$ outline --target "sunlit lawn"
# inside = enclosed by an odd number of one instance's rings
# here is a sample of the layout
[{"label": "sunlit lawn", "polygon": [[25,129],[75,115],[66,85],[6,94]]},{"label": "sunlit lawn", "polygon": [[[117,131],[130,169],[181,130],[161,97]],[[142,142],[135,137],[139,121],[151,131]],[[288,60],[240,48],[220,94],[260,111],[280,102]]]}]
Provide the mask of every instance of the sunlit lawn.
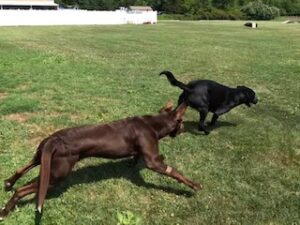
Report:
[{"label": "sunlit lawn", "polygon": [[[85,124],[108,122],[133,115],[154,114],[169,98],[176,102],[181,90],[170,85],[165,77],[157,76],[163,70],[171,70],[179,80],[187,82],[193,79],[212,79],[229,86],[246,85],[256,90],[260,103],[253,108],[239,107],[220,118],[219,125],[207,136],[197,132],[198,113],[190,108],[185,116],[186,132],[175,139],[166,138],[160,142],[160,149],[167,163],[175,167],[193,180],[204,184],[202,192],[195,193],[171,179],[145,169],[142,161],[134,168],[128,167],[127,162],[98,159],[88,159],[78,163],[73,173],[49,194],[44,207],[43,224],[118,224],[117,212],[131,212],[134,217],[131,221],[141,220],[143,224],[187,224],[299,224],[300,220],[300,71],[300,25],[277,22],[261,22],[258,29],[246,29],[241,22],[176,22],[166,21],[153,25],[88,26],[32,27],[0,27],[0,180],[7,178],[19,167],[26,164],[31,158],[38,144],[44,137],[61,128]],[[30,195],[1,223],[9,225],[13,224],[32,225],[35,220],[35,197]],[[26,183],[38,174],[37,168],[17,182],[16,187]],[[4,205],[13,192],[4,192],[3,186],[0,190],[0,207]]]}]

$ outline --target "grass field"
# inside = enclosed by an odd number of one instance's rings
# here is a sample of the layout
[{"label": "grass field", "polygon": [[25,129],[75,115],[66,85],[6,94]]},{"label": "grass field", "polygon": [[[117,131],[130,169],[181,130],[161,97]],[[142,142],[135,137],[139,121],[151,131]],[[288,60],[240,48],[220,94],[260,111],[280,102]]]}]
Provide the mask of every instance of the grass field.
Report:
[{"label": "grass field", "polygon": [[[0,178],[1,182],[30,160],[39,142],[54,131],[61,128],[85,124],[108,122],[133,115],[154,114],[169,98],[176,102],[181,90],[170,85],[165,77],[158,77],[159,72],[168,69],[175,73],[179,80],[186,82],[192,79],[212,79],[229,86],[246,85],[256,90],[260,102],[253,108],[238,107],[220,118],[217,128],[208,137],[197,131],[198,112],[189,109],[185,117],[186,132],[174,139],[166,138],[160,142],[160,150],[165,156],[167,162],[193,180],[204,184],[202,192],[195,193],[171,179],[145,169],[142,161],[134,168],[128,168],[126,160],[87,159],[78,163],[70,177],[50,192],[45,203],[42,223],[48,225],[75,224],[104,225],[125,224],[125,216],[131,216],[131,224],[175,224],[186,225],[209,224],[278,224],[300,225],[300,219],[300,26],[296,24],[285,25],[280,22],[259,22],[259,28],[254,30],[243,27],[243,22],[177,22],[165,21],[154,25],[31,27],[0,27]],[[12,225],[16,224],[31,225],[35,220],[35,197],[31,196],[20,202],[18,207],[1,224]],[[38,167],[17,182],[16,187],[29,181],[38,174]],[[5,192],[2,185],[0,189],[0,207],[4,205],[13,192]]]}]

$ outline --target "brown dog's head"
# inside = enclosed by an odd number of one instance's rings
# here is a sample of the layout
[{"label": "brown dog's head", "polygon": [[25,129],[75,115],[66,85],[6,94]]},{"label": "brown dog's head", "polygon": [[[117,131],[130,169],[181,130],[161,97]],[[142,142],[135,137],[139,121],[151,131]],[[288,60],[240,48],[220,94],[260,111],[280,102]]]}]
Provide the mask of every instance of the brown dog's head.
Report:
[{"label": "brown dog's head", "polygon": [[169,132],[168,133],[170,137],[176,137],[176,135],[182,132],[184,128],[183,121],[183,117],[187,108],[187,105],[184,103],[180,104],[177,108],[173,110],[173,103],[169,101],[165,104],[165,106],[159,110],[160,114],[164,114],[166,115],[168,119],[167,126]]}]

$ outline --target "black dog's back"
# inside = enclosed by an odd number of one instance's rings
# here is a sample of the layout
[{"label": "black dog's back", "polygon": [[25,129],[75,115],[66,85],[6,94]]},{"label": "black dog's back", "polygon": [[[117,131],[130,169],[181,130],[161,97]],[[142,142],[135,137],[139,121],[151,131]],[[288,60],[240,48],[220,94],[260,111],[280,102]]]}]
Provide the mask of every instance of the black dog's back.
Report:
[{"label": "black dog's back", "polygon": [[185,101],[193,108],[198,109],[202,107],[207,107],[207,110],[211,112],[215,112],[220,105],[226,101],[227,97],[234,89],[228,87],[211,80],[196,80],[188,83],[187,86],[189,88],[190,92],[189,94],[183,94],[187,97],[183,100]]},{"label": "black dog's back", "polygon": [[174,76],[170,71],[164,71],[159,74],[165,74],[172,85],[183,89],[183,93],[179,97],[178,104],[185,102],[191,107],[199,111],[202,108],[207,108],[208,111],[213,112],[217,109],[220,104],[226,100],[226,96],[231,89],[232,89],[228,87],[211,80],[196,80],[190,81],[187,85],[177,80]]}]

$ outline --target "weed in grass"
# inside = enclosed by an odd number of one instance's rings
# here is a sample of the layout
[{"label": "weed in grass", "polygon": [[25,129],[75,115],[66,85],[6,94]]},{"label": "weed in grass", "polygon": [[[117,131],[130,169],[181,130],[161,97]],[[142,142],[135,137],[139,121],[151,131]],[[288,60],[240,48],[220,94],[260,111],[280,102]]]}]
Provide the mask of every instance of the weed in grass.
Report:
[{"label": "weed in grass", "polygon": [[117,211],[116,215],[117,219],[117,225],[142,225],[142,219],[140,217],[136,216],[130,211]]}]

